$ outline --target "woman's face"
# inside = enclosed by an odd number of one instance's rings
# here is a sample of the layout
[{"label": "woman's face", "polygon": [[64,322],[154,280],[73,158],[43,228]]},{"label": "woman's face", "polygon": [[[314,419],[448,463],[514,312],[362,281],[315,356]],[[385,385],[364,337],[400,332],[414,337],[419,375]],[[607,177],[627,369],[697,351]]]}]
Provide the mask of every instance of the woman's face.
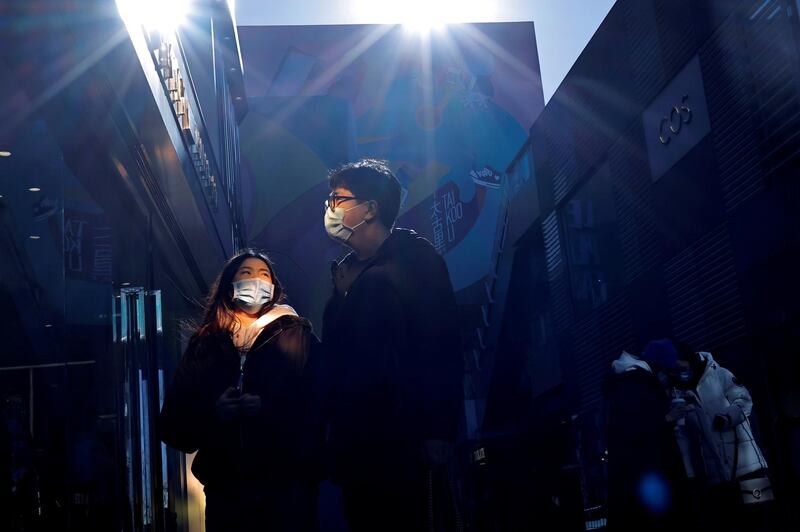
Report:
[{"label": "woman's face", "polygon": [[682,373],[690,370],[691,366],[690,362],[683,360],[678,360],[676,366],[671,370],[667,372],[670,377],[677,377]]},{"label": "woman's face", "polygon": [[258,278],[273,284],[273,279],[267,264],[261,259],[250,257],[243,261],[236,272],[233,278],[233,282],[248,279]]}]

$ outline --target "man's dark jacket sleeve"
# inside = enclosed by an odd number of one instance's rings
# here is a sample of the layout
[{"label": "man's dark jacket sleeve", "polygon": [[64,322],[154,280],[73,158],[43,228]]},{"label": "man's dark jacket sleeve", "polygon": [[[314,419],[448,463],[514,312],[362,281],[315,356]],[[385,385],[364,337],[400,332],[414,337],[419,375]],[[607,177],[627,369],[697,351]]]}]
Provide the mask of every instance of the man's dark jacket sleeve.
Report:
[{"label": "man's dark jacket sleeve", "polygon": [[413,295],[418,298],[413,316],[416,326],[415,346],[418,351],[416,355],[420,367],[419,378],[419,396],[422,400],[420,416],[423,439],[456,440],[463,399],[463,360],[455,299],[446,264],[440,255],[431,248],[421,250],[415,262],[418,266],[418,285]]}]

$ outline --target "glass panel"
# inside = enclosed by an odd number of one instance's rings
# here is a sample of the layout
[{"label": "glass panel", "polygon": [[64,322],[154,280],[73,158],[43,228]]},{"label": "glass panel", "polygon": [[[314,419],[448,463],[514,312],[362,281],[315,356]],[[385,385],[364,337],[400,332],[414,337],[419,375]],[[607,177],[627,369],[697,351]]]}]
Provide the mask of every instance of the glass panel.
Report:
[{"label": "glass panel", "polygon": [[[59,102],[46,112],[30,112],[11,126],[0,128],[0,150],[11,154],[0,158],[0,315],[0,331],[5,339],[0,355],[0,413],[22,449],[14,465],[15,504],[13,518],[19,527],[55,530],[128,530],[140,526],[163,527],[163,510],[176,514],[180,509],[168,508],[170,486],[181,499],[183,477],[169,472],[182,470],[183,458],[155,441],[155,420],[163,398],[164,376],[163,359],[178,360],[181,350],[179,325],[193,307],[190,299],[178,288],[187,282],[162,263],[175,255],[173,250],[158,255],[147,214],[119,199],[127,196],[122,166],[114,176],[91,155],[64,152],[58,130],[73,116]],[[21,116],[12,110],[28,100],[14,75],[0,62],[0,116]],[[152,282],[169,286],[168,291],[150,290]],[[149,290],[129,288],[133,284],[146,286]]]},{"label": "glass panel", "polygon": [[603,165],[596,175],[585,184],[564,206],[561,212],[568,251],[573,298],[576,312],[578,317],[582,316],[605,303],[618,287],[619,283],[620,266],[616,230],[616,211],[609,173],[607,165]]}]

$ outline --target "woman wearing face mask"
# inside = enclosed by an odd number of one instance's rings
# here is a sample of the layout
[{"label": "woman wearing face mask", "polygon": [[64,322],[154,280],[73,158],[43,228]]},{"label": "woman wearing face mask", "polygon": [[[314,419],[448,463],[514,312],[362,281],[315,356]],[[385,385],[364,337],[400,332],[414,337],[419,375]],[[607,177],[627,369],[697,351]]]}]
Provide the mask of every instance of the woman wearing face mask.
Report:
[{"label": "woman wearing face mask", "polygon": [[[676,341],[678,356],[677,366],[668,374],[672,388],[673,408],[666,418],[675,424],[675,435],[683,456],[684,465],[696,505],[695,512],[700,528],[717,527],[721,529],[754,532],[771,528],[761,526],[768,519],[769,505],[762,504],[773,498],[767,475],[767,463],[755,440],[749,420],[753,404],[749,391],[731,372],[717,363],[709,352],[693,352],[689,345]],[[746,495],[748,489],[757,491],[757,497]]]},{"label": "woman wearing face mask", "polygon": [[321,433],[310,410],[310,375],[317,343],[309,321],[298,316],[290,306],[283,304],[282,289],[267,255],[249,250],[229,259],[210,292],[204,318],[192,336],[164,402],[159,421],[160,437],[166,444],[187,453],[197,452],[191,470],[204,486],[206,497],[206,527],[207,531],[302,531],[315,529],[316,489],[316,456]]}]

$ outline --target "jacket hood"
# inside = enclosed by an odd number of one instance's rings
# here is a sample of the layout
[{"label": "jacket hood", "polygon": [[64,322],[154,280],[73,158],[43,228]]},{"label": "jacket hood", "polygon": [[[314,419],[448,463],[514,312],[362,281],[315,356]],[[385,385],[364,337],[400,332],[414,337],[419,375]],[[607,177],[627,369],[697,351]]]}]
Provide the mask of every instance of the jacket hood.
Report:
[{"label": "jacket hood", "polygon": [[719,366],[714,359],[711,353],[707,352],[696,352],[700,360],[699,368],[694,365],[692,366],[698,374],[695,378],[695,385],[699,386],[702,381],[715,369],[719,368]]},{"label": "jacket hood", "polygon": [[652,374],[652,370],[648,364],[644,361],[627,352],[623,351],[620,357],[612,362],[612,369],[615,374],[621,374],[638,368],[646,371]]},{"label": "jacket hood", "polygon": [[697,353],[700,358],[706,362],[709,367],[714,364],[716,364],[716,363],[711,353],[707,352],[699,352]]}]

